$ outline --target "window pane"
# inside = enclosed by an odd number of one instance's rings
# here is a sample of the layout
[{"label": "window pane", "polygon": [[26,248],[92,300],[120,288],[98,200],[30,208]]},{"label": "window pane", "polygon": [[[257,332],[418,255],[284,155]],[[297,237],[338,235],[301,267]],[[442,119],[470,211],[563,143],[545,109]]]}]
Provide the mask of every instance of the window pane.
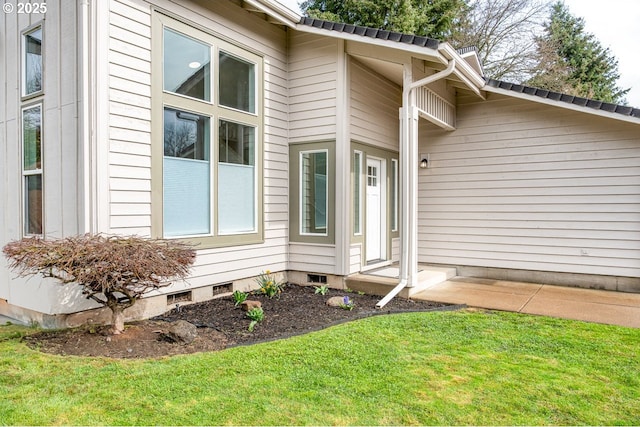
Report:
[{"label": "window pane", "polygon": [[207,101],[211,101],[210,88],[210,46],[169,29],[164,28],[164,53],[163,57],[164,71],[164,90]]},{"label": "window pane", "polygon": [[301,163],[300,167],[301,175],[301,223],[302,233],[313,234],[326,234],[327,230],[327,178],[328,174],[327,163],[327,152],[303,152],[301,155]]},{"label": "window pane", "polygon": [[392,159],[391,166],[391,204],[392,202],[391,211],[391,217],[392,231],[398,231],[398,162],[396,159]]},{"label": "window pane", "polygon": [[25,45],[24,72],[24,94],[28,95],[42,90],[42,29],[40,28],[25,35],[24,41]]},{"label": "window pane", "polygon": [[30,170],[38,170],[42,168],[41,161],[41,106],[39,106],[23,110],[23,167],[25,171]]},{"label": "window pane", "polygon": [[354,163],[353,167],[354,179],[354,234],[361,234],[360,223],[360,216],[361,198],[360,194],[361,188],[361,160],[362,154],[359,152],[354,152]]},{"label": "window pane", "polygon": [[220,52],[219,59],[219,103],[224,106],[252,113],[256,112],[255,101],[255,65],[232,56],[224,52]]},{"label": "window pane", "polygon": [[207,234],[211,233],[210,172],[209,150],[210,130],[210,121],[208,117],[169,108],[165,108],[164,117],[164,142],[163,185],[164,235],[168,237]]},{"label": "window pane", "polygon": [[165,108],[164,113],[164,156],[184,158],[196,160],[209,160],[209,117],[169,108]]},{"label": "window pane", "polygon": [[227,121],[221,120],[219,126],[219,154],[218,177],[218,224],[219,232],[224,234],[255,231],[256,223],[256,209],[255,128]]},{"label": "window pane", "polygon": [[42,176],[41,174],[25,176],[25,234],[29,235],[42,234],[42,215]]},{"label": "window pane", "polygon": [[236,123],[221,120],[219,128],[219,156],[220,162],[248,165],[255,165],[255,128],[251,126],[247,126]]}]

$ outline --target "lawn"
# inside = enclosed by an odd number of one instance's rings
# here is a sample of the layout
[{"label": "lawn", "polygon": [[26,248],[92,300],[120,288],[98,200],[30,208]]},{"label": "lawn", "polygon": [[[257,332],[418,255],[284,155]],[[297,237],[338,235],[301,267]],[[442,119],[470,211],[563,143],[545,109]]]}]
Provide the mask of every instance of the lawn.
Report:
[{"label": "lawn", "polygon": [[54,356],[28,349],[18,338],[30,330],[13,326],[0,327],[0,424],[8,425],[303,425],[489,425],[607,425],[640,425],[640,329],[635,329],[499,312],[460,311],[456,312],[412,313],[368,318],[299,337],[257,345],[229,349],[219,352],[140,361]]}]

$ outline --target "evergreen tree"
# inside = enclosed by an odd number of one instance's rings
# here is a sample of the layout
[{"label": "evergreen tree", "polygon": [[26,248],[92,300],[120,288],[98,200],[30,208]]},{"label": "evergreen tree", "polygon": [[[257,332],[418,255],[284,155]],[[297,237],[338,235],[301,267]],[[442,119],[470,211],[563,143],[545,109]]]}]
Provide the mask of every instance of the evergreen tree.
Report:
[{"label": "evergreen tree", "polygon": [[305,0],[300,5],[301,9],[307,16],[337,22],[341,22],[380,29],[424,36],[441,40],[449,39],[456,22],[466,7],[465,0]]},{"label": "evergreen tree", "polygon": [[618,62],[608,48],[604,49],[593,34],[585,32],[585,24],[583,19],[572,15],[563,3],[557,2],[552,6],[550,18],[544,27],[544,34],[536,39],[537,45],[538,64],[534,76],[525,84],[536,87],[583,97],[614,103],[625,103],[624,96],[629,90],[618,87],[617,82],[620,76],[618,70]]}]

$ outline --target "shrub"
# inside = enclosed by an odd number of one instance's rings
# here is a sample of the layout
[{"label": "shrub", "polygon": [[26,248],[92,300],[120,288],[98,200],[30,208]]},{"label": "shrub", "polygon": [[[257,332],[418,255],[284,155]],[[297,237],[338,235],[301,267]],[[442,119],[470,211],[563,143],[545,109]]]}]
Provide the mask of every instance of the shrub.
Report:
[{"label": "shrub", "polygon": [[45,277],[53,277],[63,284],[74,283],[82,287],[82,292],[87,298],[111,309],[113,332],[117,334],[124,331],[124,310],[133,305],[146,292],[170,285],[169,280],[175,278],[185,278],[195,259],[195,251],[188,245],[172,240],[147,239],[136,237],[124,237],[87,234],[63,239],[47,240],[37,237],[33,237],[11,242],[3,248],[3,252],[9,260],[9,266],[23,276],[40,273]]}]

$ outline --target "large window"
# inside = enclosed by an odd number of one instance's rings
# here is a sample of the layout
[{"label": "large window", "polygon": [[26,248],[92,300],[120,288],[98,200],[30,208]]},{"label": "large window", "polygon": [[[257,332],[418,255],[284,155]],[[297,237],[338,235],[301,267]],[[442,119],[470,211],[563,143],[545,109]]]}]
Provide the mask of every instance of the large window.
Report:
[{"label": "large window", "polygon": [[42,176],[42,105],[38,105],[22,109],[22,148],[23,154],[24,222],[24,235],[37,235],[42,234],[43,226],[43,215]]},{"label": "large window", "polygon": [[[262,59],[251,52],[173,19],[157,14],[155,37],[161,38],[161,45],[155,44],[154,57],[162,72],[162,79],[157,79],[154,88],[154,111],[162,111],[162,128],[153,128],[162,133],[163,146],[161,155],[158,147],[154,145],[154,195],[159,190],[163,198],[153,199],[162,206],[161,213],[154,209],[154,215],[162,214],[162,222],[153,222],[160,228],[154,234],[164,237],[202,238],[201,244],[214,246],[260,240],[261,229],[261,126],[261,89]],[[159,155],[162,159],[161,168],[157,159]],[[156,171],[161,171],[162,176],[160,180]]]}]

